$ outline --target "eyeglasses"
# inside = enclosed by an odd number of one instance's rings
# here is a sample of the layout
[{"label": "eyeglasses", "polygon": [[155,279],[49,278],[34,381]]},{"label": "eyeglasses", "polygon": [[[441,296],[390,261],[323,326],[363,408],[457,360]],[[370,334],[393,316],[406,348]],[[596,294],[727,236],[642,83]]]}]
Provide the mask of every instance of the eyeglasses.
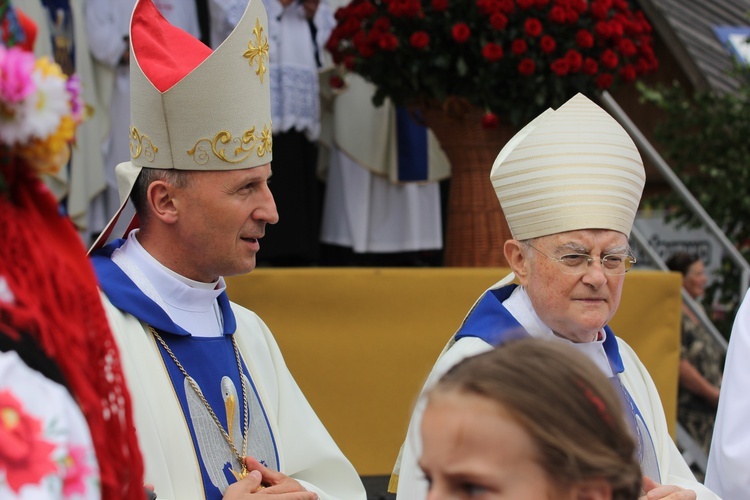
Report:
[{"label": "eyeglasses", "polygon": [[636,262],[635,257],[627,254],[611,254],[598,258],[585,254],[579,254],[575,253],[563,255],[558,258],[552,257],[543,252],[532,245],[527,243],[527,245],[551,260],[560,263],[562,272],[566,274],[583,274],[587,272],[595,260],[599,260],[604,274],[613,276],[626,274],[633,266]]}]

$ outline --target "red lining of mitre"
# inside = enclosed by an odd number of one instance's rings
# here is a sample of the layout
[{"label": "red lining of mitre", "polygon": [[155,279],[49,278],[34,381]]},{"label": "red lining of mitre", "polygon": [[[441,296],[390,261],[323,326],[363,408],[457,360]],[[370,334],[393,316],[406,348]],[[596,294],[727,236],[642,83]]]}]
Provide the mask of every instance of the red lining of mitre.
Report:
[{"label": "red lining of mitre", "polygon": [[166,92],[205,60],[213,52],[210,48],[190,34],[179,28],[172,25],[162,15],[155,6],[152,0],[140,0],[135,7],[131,22],[131,41],[136,60],[144,74],[153,85],[161,92]]}]

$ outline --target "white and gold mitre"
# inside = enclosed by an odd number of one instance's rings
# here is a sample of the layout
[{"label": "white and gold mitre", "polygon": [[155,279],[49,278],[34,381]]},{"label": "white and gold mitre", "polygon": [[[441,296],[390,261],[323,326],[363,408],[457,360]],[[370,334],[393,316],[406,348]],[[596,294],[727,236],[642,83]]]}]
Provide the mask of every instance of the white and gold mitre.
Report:
[{"label": "white and gold mitre", "polygon": [[606,229],[618,231],[629,236],[645,183],[645,170],[638,150],[630,137],[620,124],[601,108],[580,93],[556,110],[547,110],[516,134],[501,151],[494,163],[490,178],[514,239],[523,240],[568,231],[584,229]]},{"label": "white and gold mitre", "polygon": [[188,33],[170,24],[161,14],[151,0],[138,0],[132,14],[130,28],[130,90],[131,96],[130,161],[117,165],[116,170],[121,206],[92,248],[98,248],[113,236],[119,237],[124,234],[116,228],[132,228],[138,220],[123,215],[127,223],[118,220],[123,213],[136,179],[143,168],[194,170],[233,170],[251,168],[271,163],[272,157],[272,136],[267,15],[261,0],[250,0],[241,19],[226,40],[214,51]]},{"label": "white and gold mitre", "polygon": [[238,24],[226,40],[214,51],[189,34],[173,26],[161,16],[151,0],[140,0],[134,10],[130,25],[131,48],[130,80],[131,90],[131,133],[130,142],[131,162],[138,167],[191,170],[230,170],[256,167],[270,162],[272,141],[270,83],[267,73],[269,50],[266,13],[261,0],[251,0]]}]

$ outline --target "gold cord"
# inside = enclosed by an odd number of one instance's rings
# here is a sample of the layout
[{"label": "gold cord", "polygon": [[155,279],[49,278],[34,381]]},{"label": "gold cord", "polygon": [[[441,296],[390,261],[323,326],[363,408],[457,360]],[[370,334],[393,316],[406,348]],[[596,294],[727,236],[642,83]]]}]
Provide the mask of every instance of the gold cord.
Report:
[{"label": "gold cord", "polygon": [[238,348],[234,337],[232,334],[232,342],[239,373],[240,381],[242,387],[244,426],[244,430],[242,456],[236,449],[232,439],[223,426],[208,402],[193,379],[189,375],[170,348],[155,329],[151,325],[147,325],[150,331],[162,346],[172,359],[199,398],[203,403],[241,466],[241,470],[238,474],[232,468],[232,472],[238,480],[244,478],[248,473],[244,458],[247,452],[247,441],[249,430],[248,401],[246,387]]}]

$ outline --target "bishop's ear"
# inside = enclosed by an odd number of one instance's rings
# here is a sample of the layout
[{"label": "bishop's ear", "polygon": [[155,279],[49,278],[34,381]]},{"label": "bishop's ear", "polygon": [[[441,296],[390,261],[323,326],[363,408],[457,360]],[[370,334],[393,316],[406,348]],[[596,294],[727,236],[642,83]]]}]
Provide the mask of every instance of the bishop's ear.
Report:
[{"label": "bishop's ear", "polygon": [[176,222],[178,213],[175,201],[175,187],[163,180],[156,180],[150,184],[147,190],[147,200],[149,215],[162,221],[169,224]]},{"label": "bishop's ear", "polygon": [[513,239],[506,241],[504,245],[504,255],[509,265],[521,284],[525,286],[528,273],[528,258],[524,246],[520,241]]}]

